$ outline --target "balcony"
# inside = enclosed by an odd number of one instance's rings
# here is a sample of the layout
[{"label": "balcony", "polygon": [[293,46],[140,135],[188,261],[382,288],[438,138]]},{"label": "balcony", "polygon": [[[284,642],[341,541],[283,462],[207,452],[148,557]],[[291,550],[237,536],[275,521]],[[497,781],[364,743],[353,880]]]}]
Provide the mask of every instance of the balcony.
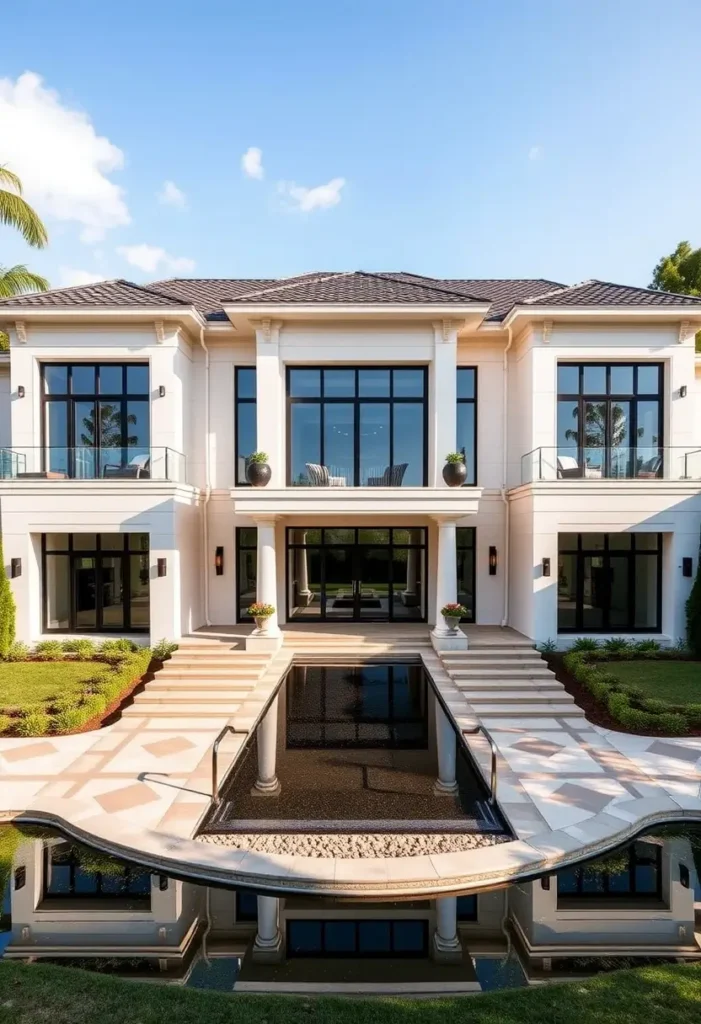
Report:
[{"label": "balcony", "polygon": [[341,464],[327,465],[309,462],[304,464],[304,471],[300,468],[290,481],[290,486],[313,487],[396,487],[420,485],[419,477],[423,478],[423,464],[417,461],[417,465],[411,469],[408,463],[370,465],[355,463],[352,459]]},{"label": "balcony", "polygon": [[521,484],[543,481],[568,480],[639,480],[643,481],[666,480],[701,480],[701,448],[648,446],[642,447],[539,447],[524,455],[521,460]]},{"label": "balcony", "polygon": [[152,480],[185,483],[186,460],[183,454],[167,447],[87,447],[36,447],[0,449],[0,479],[29,481],[36,480],[117,480],[140,481]]}]

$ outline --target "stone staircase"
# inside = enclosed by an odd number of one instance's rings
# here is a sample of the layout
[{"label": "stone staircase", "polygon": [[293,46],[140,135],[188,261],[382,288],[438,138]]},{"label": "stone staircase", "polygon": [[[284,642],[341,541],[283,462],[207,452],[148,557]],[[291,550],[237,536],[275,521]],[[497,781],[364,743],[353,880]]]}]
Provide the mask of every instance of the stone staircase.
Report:
[{"label": "stone staircase", "polygon": [[442,664],[453,682],[480,718],[548,718],[563,717],[584,719],[584,713],[575,703],[528,639],[510,636],[502,641],[471,639],[468,651],[445,652],[441,656]]},{"label": "stone staircase", "polygon": [[250,696],[269,665],[271,658],[270,654],[252,654],[228,640],[209,638],[183,638],[178,648],[157,674],[122,712],[123,717],[143,716],[172,718],[179,717],[228,719],[235,714],[247,711],[243,706]]},{"label": "stone staircase", "polygon": [[401,627],[394,629],[383,628],[382,632],[355,630],[351,632],[335,632],[331,626],[326,632],[284,630],[284,649],[307,661],[319,661],[331,665],[357,659],[418,658],[422,652],[432,649],[427,631],[402,631]]}]

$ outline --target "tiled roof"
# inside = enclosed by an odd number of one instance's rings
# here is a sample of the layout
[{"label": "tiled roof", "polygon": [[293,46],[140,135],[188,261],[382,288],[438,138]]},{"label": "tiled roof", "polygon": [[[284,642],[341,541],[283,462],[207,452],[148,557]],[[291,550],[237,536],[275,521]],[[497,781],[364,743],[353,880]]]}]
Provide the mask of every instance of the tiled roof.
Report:
[{"label": "tiled roof", "polygon": [[570,286],[545,279],[439,279],[403,272],[353,272],[315,272],[284,279],[173,279],[140,286],[124,280],[114,280],[20,296],[0,301],[0,305],[31,308],[62,307],[162,307],[193,306],[209,321],[228,321],[223,305],[338,304],[463,305],[467,303],[491,303],[486,321],[499,322],[516,304],[579,307],[604,306],[699,306],[701,298],[675,294],[593,280]]}]

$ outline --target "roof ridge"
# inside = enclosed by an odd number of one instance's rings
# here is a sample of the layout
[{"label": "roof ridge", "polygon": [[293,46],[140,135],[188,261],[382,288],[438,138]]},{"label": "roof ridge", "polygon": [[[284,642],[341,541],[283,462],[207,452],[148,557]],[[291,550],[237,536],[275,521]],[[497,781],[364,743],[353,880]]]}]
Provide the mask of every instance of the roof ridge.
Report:
[{"label": "roof ridge", "polygon": [[597,283],[613,287],[626,288],[630,288],[639,291],[643,291],[655,295],[667,295],[671,297],[680,297],[696,299],[701,299],[701,296],[696,296],[685,293],[670,292],[665,290],[633,285],[622,285],[600,279],[592,279],[592,283]]},{"label": "roof ridge", "polygon": [[[188,303],[183,300],[174,298],[175,296],[159,291],[152,286],[136,284],[125,279],[112,279],[111,283],[116,283],[124,285],[132,289],[149,294],[156,295],[161,298],[165,298],[175,302],[179,305],[192,305],[192,303]],[[99,284],[107,282],[95,282],[95,285]],[[82,286],[86,288],[91,286]]]},{"label": "roof ridge", "polygon": [[[295,278],[286,280],[285,284],[280,284],[246,293],[240,294],[235,297],[237,302],[241,300],[278,291],[299,287],[305,283],[309,283],[309,278],[313,277],[318,284],[335,278],[353,275],[357,271],[347,271],[345,272],[332,272],[324,274],[324,272],[319,272],[320,276],[315,277],[315,272],[305,275],[299,275]],[[226,301],[225,297],[222,301]]]},{"label": "roof ridge", "polygon": [[[577,290],[595,283],[595,279],[588,279],[572,285],[565,285],[547,291],[536,296],[529,297],[521,300],[521,304],[534,304],[548,298],[568,292]],[[518,301],[512,305],[520,304]]]},{"label": "roof ridge", "polygon": [[491,301],[486,297],[467,294],[447,287],[440,287],[441,279],[430,278],[426,278],[422,275],[418,275],[424,280],[434,282],[429,285],[423,285],[409,279],[403,278],[399,278],[392,274],[385,272],[372,272],[359,270],[357,273],[382,280],[390,280],[400,284],[408,284],[415,287],[424,287],[445,294],[454,295],[464,299],[470,299],[476,301]]}]

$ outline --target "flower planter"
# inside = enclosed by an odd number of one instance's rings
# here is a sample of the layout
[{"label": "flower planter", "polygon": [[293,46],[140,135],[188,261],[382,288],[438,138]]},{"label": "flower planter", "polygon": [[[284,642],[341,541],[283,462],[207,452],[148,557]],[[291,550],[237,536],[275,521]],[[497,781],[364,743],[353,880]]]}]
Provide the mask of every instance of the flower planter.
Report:
[{"label": "flower planter", "polygon": [[256,616],[254,619],[256,628],[262,631],[266,631],[270,616]]},{"label": "flower planter", "polygon": [[447,627],[453,632],[457,631],[460,623],[460,616],[449,616],[443,615]]},{"label": "flower planter", "polygon": [[271,467],[266,463],[258,463],[250,462],[246,469],[246,476],[249,483],[255,487],[264,487],[269,483],[271,476]]},{"label": "flower planter", "polygon": [[465,461],[459,462],[451,462],[444,465],[442,472],[443,478],[446,484],[450,487],[457,487],[461,486],[465,483],[467,476],[467,469]]}]

